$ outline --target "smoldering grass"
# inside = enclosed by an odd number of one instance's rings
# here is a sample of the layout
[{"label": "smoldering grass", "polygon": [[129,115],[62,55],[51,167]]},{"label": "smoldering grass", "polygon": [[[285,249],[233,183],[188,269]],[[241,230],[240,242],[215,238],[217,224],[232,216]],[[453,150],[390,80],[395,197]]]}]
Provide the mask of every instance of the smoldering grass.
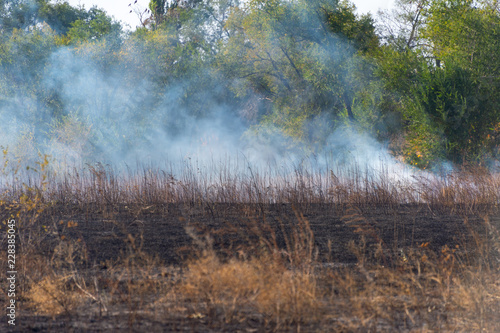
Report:
[{"label": "smoldering grass", "polygon": [[11,198],[40,193],[44,200],[70,204],[83,204],[88,203],[113,205],[122,204],[135,204],[142,205],[168,203],[176,203],[202,205],[217,203],[266,204],[281,203],[300,204],[304,208],[313,204],[329,204],[363,206],[375,205],[426,204],[432,207],[444,207],[464,213],[477,211],[487,206],[494,206],[499,203],[500,176],[485,169],[477,168],[473,170],[462,169],[443,176],[425,172],[400,170],[400,175],[383,168],[377,171],[366,166],[334,166],[328,169],[320,167],[314,168],[306,160],[302,165],[256,166],[228,158],[223,160],[213,160],[206,162],[188,160],[162,168],[150,166],[117,170],[108,165],[88,164],[81,169],[73,168],[62,174],[45,171],[41,173],[34,169],[20,171],[18,177],[4,184],[4,194]]},{"label": "smoldering grass", "polygon": [[[71,315],[89,308],[101,315],[114,309],[126,316],[130,327],[146,315],[158,318],[174,312],[186,320],[201,320],[215,327],[251,321],[259,327],[278,331],[301,327],[331,327],[335,330],[424,330],[427,325],[437,325],[444,330],[478,330],[495,331],[498,327],[495,315],[500,308],[498,278],[500,273],[499,228],[489,217],[499,202],[500,177],[485,169],[464,169],[442,176],[424,173],[401,177],[381,168],[378,173],[367,167],[350,168],[339,166],[315,169],[305,165],[258,167],[228,159],[204,163],[185,161],[179,165],[170,164],[164,169],[148,166],[118,170],[106,165],[95,164],[57,174],[45,168],[22,170],[13,187],[5,190],[1,203],[4,213],[21,218],[25,227],[20,233],[20,244],[25,254],[20,289],[38,314],[52,316]],[[163,205],[175,205],[203,211],[214,217],[223,217],[229,204],[248,223],[229,223],[217,232],[208,228],[189,232],[198,247],[190,249],[191,257],[180,269],[167,266],[144,251],[142,234],[130,234],[122,223],[115,221],[115,212],[125,205],[139,216],[143,210]],[[450,212],[465,216],[472,213],[484,216],[484,233],[468,228],[468,238],[458,248],[444,246],[436,252],[423,243],[410,248],[394,249],[383,243],[378,229],[363,219],[363,210],[381,207],[388,214],[407,204],[423,205],[432,211]],[[126,249],[118,259],[105,265],[87,262],[84,243],[66,233],[72,223],[42,225],[40,215],[53,206],[64,206],[73,211],[86,207],[99,214],[106,214],[125,238]],[[318,260],[314,234],[304,213],[322,207],[340,207],[345,223],[359,229],[358,234],[375,242],[374,246],[353,240],[349,248],[357,257],[357,266],[327,266]],[[296,209],[295,219],[289,220],[280,217],[276,226],[272,228],[265,216],[273,204],[279,209]],[[225,234],[239,241],[238,248],[215,249],[209,240]],[[39,244],[49,241],[55,244],[49,258],[39,250]]]}]

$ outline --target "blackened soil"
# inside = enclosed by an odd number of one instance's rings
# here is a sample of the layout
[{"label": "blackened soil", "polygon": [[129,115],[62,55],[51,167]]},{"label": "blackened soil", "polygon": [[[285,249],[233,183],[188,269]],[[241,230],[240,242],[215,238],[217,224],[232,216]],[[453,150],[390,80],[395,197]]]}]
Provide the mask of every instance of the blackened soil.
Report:
[{"label": "blackened soil", "polygon": [[[500,230],[500,214],[494,209],[484,207],[483,212],[467,213],[464,209],[452,208],[434,208],[426,205],[366,206],[309,205],[298,207],[287,204],[263,205],[236,205],[222,204],[204,205],[182,204],[164,204],[144,206],[87,204],[68,206],[55,205],[45,210],[33,227],[47,233],[40,245],[40,252],[49,256],[61,239],[75,239],[86,248],[88,259],[86,265],[93,269],[106,270],[111,263],[133,251],[139,250],[156,256],[166,265],[181,265],[187,256],[193,253],[193,241],[187,230],[198,235],[209,234],[214,241],[213,246],[222,253],[230,254],[240,250],[252,251],[252,241],[259,237],[257,230],[263,231],[261,235],[272,241],[275,234],[277,246],[286,250],[285,238],[308,223],[313,233],[319,261],[337,263],[355,263],[358,258],[347,249],[350,241],[359,242],[364,236],[370,250],[370,244],[380,243],[387,252],[390,260],[390,254],[427,243],[429,248],[438,251],[444,246],[463,249],[473,249],[474,235],[484,235],[486,231],[484,220],[486,218]],[[212,328],[202,319],[193,319],[164,316],[159,318],[140,313],[134,314],[134,322],[130,323],[130,315],[125,312],[101,314],[90,313],[68,316],[63,315],[55,319],[36,315],[20,309],[16,327],[7,327],[5,317],[0,326],[0,331],[36,332],[47,331],[75,332],[122,331],[220,331],[220,327]],[[236,327],[227,327],[227,331],[256,331],[262,326],[252,329],[253,324],[249,322]]]},{"label": "blackened soil", "polygon": [[473,213],[467,214],[449,209],[435,210],[425,205],[402,205],[395,207],[374,206],[360,207],[342,207],[331,205],[309,205],[304,209],[285,204],[260,206],[218,205],[199,207],[172,204],[140,207],[122,206],[100,208],[88,207],[55,206],[45,211],[40,223],[48,226],[55,225],[59,230],[48,238],[44,250],[50,252],[51,246],[57,243],[60,235],[81,240],[86,246],[90,262],[104,265],[107,260],[113,260],[130,250],[132,238],[135,247],[158,257],[167,264],[180,264],[192,244],[192,237],[186,232],[186,228],[193,230],[198,234],[209,234],[214,240],[214,247],[228,252],[244,247],[254,235],[247,230],[255,226],[264,231],[264,235],[270,239],[275,232],[278,247],[287,248],[282,234],[289,236],[307,221],[313,233],[320,260],[324,260],[342,263],[353,263],[357,259],[348,249],[348,243],[352,241],[359,242],[363,235],[368,244],[381,242],[387,250],[415,247],[427,242],[431,249],[437,250],[446,245],[450,247],[463,247],[473,240],[473,231],[480,235],[485,234],[484,217],[488,216],[490,223],[500,226],[500,213]]}]

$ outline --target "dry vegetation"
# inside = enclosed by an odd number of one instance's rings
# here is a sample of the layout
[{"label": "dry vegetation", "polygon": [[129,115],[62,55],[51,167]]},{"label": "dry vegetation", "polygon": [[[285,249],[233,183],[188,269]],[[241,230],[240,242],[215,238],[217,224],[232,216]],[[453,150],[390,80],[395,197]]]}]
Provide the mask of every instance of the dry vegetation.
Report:
[{"label": "dry vegetation", "polygon": [[[377,173],[359,170],[330,169],[325,172],[309,173],[304,167],[275,173],[253,170],[242,173],[228,163],[199,168],[188,165],[178,173],[143,168],[141,172],[117,173],[103,166],[88,166],[84,171],[55,174],[47,168],[49,161],[43,158],[33,173],[22,174],[14,170],[4,171],[1,207],[2,219],[15,218],[18,222],[18,298],[22,303],[20,322],[29,322],[19,330],[52,330],[56,322],[65,322],[65,328],[92,330],[107,329],[221,331],[251,330],[294,331],[500,331],[500,229],[497,206],[500,201],[500,175],[484,170],[464,170],[442,177],[424,174],[395,178],[388,172]],[[401,248],[383,239],[376,225],[363,212],[377,208],[389,215],[405,205],[417,205],[431,211],[459,215],[467,233],[462,244],[439,244],[438,249],[424,242]],[[141,212],[164,205],[173,205],[189,210],[199,210],[211,217],[224,216],[230,208],[242,218],[217,228],[187,223],[186,232],[192,237],[192,244],[178,244],[186,257],[182,265],[172,265],[144,250],[146,240],[141,233],[131,234],[126,226],[143,224]],[[100,263],[90,260],[84,239],[77,233],[78,222],[53,215],[59,209],[83,215],[95,212],[119,231],[126,249],[115,259]],[[356,235],[343,250],[357,256],[356,264],[334,262],[316,246],[314,231],[305,214],[313,214],[320,207],[342,214],[343,223],[353,229]],[[279,224],[271,225],[265,217],[272,209],[279,217],[283,209],[294,210],[294,219],[278,218]],[[115,211],[125,206],[135,218],[131,222],[117,220]],[[470,214],[482,217],[481,225],[472,225],[469,220]],[[2,246],[2,267],[6,267],[5,246]],[[53,323],[38,324],[42,317]]]}]

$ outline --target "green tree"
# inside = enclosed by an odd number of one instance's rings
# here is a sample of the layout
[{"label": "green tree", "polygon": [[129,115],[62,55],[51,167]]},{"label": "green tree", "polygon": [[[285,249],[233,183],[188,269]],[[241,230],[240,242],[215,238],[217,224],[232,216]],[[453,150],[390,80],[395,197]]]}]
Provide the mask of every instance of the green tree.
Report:
[{"label": "green tree", "polygon": [[104,37],[109,36],[114,39],[119,39],[121,31],[121,25],[106,14],[103,10],[93,7],[88,12],[83,19],[79,19],[73,22],[67,33],[70,43],[74,43],[98,40]]},{"label": "green tree", "polygon": [[66,34],[71,27],[72,27],[72,23],[78,20],[85,20],[88,16],[88,12],[83,8],[79,8],[71,6],[67,1],[61,2],[52,3],[48,1],[44,1],[39,8],[38,13],[39,18],[47,23],[53,30],[59,34]]},{"label": "green tree", "polygon": [[423,34],[431,43],[432,53],[442,68],[434,72],[438,87],[433,87],[436,95],[435,100],[442,104],[429,105],[429,114],[434,117],[437,111],[444,122],[438,122],[440,127],[444,127],[450,158],[476,160],[487,152],[487,146],[494,147],[499,141],[486,139],[498,134],[491,130],[496,127],[500,119],[499,107],[500,103],[500,16],[498,10],[486,2],[477,2],[469,0],[450,0],[446,1],[435,1],[429,8],[429,19]]},{"label": "green tree", "polygon": [[395,17],[400,20],[399,31],[391,34],[378,57],[379,73],[383,79],[387,90],[386,97],[400,114],[407,141],[405,145],[406,154],[411,162],[424,167],[436,158],[444,158],[455,162],[472,161],[480,161],[493,153],[492,149],[496,144],[496,130],[499,120],[498,105],[500,105],[499,90],[499,53],[499,17],[497,9],[484,3],[465,0],[441,0],[432,2],[422,1],[416,5],[412,2],[402,1],[396,13],[407,13]]},{"label": "green tree", "polygon": [[[372,19],[368,16],[360,18],[354,14],[355,7],[347,2],[317,0],[288,2],[279,0],[267,1],[254,0],[249,2],[248,7],[240,8],[233,11],[227,25],[230,37],[223,49],[223,64],[226,75],[233,78],[235,82],[233,88],[239,96],[248,96],[259,101],[249,105],[259,105],[258,110],[262,113],[264,122],[281,128],[289,136],[308,141],[324,140],[331,131],[332,121],[347,119],[354,121],[357,117],[352,110],[356,92],[361,84],[358,79],[362,72],[354,72],[355,63],[362,64],[362,54],[378,45]],[[309,131],[307,125],[316,118],[327,120],[323,137]]]},{"label": "green tree", "polygon": [[205,1],[188,1],[184,2],[170,1],[151,1],[149,6],[152,14],[150,20],[149,29],[140,29],[131,35],[134,50],[147,54],[142,64],[154,73],[151,77],[157,85],[157,91],[165,91],[172,90],[179,91],[176,102],[185,113],[198,117],[203,117],[208,115],[220,105],[235,103],[233,93],[227,88],[228,83],[219,71],[218,58],[221,47],[228,35],[224,26],[230,10],[234,5],[235,1],[227,0],[209,0]]},{"label": "green tree", "polygon": [[390,11],[382,12],[380,16],[379,24],[380,36],[383,41],[400,51],[418,49],[423,49],[427,46],[427,42],[420,32],[422,28],[426,26],[428,11],[431,1],[429,0],[396,0],[394,8]]},{"label": "green tree", "polygon": [[32,27],[27,30],[14,30],[4,44],[4,52],[0,54],[0,108],[4,114],[4,119],[12,120],[15,124],[16,120],[24,124],[32,125],[29,136],[39,137],[46,130],[46,124],[54,114],[60,112],[60,101],[44,83],[44,69],[56,47],[56,34],[46,25]]},{"label": "green tree", "polygon": [[38,21],[38,10],[40,6],[45,1],[35,0],[0,0],[0,31],[4,34],[9,34],[15,29],[26,29],[35,25]]}]

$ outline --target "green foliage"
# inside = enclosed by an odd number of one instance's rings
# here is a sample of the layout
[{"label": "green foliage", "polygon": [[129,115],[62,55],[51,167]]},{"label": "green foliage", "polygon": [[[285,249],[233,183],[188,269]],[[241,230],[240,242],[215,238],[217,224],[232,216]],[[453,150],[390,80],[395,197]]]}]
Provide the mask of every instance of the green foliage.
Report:
[{"label": "green foliage", "polygon": [[[355,126],[376,135],[379,139],[390,140],[407,162],[426,169],[436,160],[478,162],[497,157],[500,140],[500,16],[497,2],[462,0],[398,0],[395,12],[381,16],[378,27],[370,15],[357,16],[355,6],[348,1],[326,0],[253,0],[242,2],[235,0],[149,1],[151,17],[143,22],[145,26],[129,34],[123,34],[120,24],[100,9],[70,6],[67,1],[27,0],[2,0],[0,4],[0,107],[31,124],[21,131],[24,142],[37,142],[40,136],[54,136],[66,146],[77,147],[68,132],[78,132],[74,137],[100,145],[108,136],[110,144],[119,151],[119,129],[110,120],[105,134],[87,130],[79,112],[90,108],[89,101],[64,99],[58,84],[43,79],[53,69],[50,59],[64,48],[111,81],[119,77],[122,87],[130,90],[134,102],[120,110],[105,100],[117,91],[102,88],[91,106],[103,114],[124,117],[138,126],[133,130],[137,137],[144,136],[153,121],[160,121],[166,132],[179,134],[189,121],[212,116],[221,109],[235,110],[233,115],[251,128],[244,137],[254,134],[272,139],[275,130],[288,146],[321,147],[338,125]],[[175,105],[175,110],[163,115],[154,114],[166,104]],[[138,84],[143,82],[147,88],[134,90]],[[34,152],[40,148],[27,144]]]},{"label": "green foliage", "polygon": [[[356,95],[352,88],[362,84],[358,80],[362,71],[356,72],[351,63],[362,63],[361,58],[356,58],[356,49],[367,51],[376,44],[370,17],[359,18],[353,13],[354,7],[344,3],[339,5],[337,1],[249,1],[248,8],[239,8],[233,11],[226,26],[230,37],[223,50],[224,58],[222,62],[225,73],[236,81],[234,89],[239,96],[250,96],[264,101],[261,108],[266,116],[262,118],[265,124],[271,123],[284,130],[287,135],[304,140],[312,136],[306,131],[307,123],[319,116],[333,127],[333,122],[346,118],[354,121],[353,104]],[[360,31],[371,32],[368,36]]]},{"label": "green foliage", "polygon": [[[28,29],[28,31],[15,29],[3,45],[4,52],[0,55],[0,60],[2,75],[0,75],[0,103],[4,109],[11,110],[16,110],[17,114],[25,119],[28,123],[35,122],[42,122],[46,115],[45,111],[49,109],[53,101],[50,93],[41,83],[43,79],[45,65],[56,46],[56,35],[47,25]],[[22,96],[22,98],[12,99],[15,95]]]},{"label": "green foliage", "polygon": [[365,52],[373,51],[377,49],[379,45],[379,39],[375,31],[375,23],[373,19],[369,14],[358,17],[355,13],[356,7],[347,1],[341,1],[334,10],[328,9],[323,9],[326,13],[326,22],[333,33],[338,34],[345,37],[346,42],[358,50]]},{"label": "green foliage", "polygon": [[115,39],[119,38],[119,34],[121,33],[121,28],[120,24],[116,22],[103,11],[94,7],[95,8],[90,9],[86,18],[77,20],[72,23],[67,33],[70,43],[74,43],[99,40],[106,36],[110,36]]},{"label": "green foliage", "polygon": [[153,24],[152,26],[155,27],[160,26],[163,21],[165,17],[165,14],[167,10],[166,5],[166,1],[164,0],[151,0],[148,7],[152,14]]},{"label": "green foliage", "polygon": [[[427,162],[440,157],[455,162],[471,161],[480,162],[493,153],[491,148],[495,140],[491,140],[496,125],[499,121],[498,106],[500,102],[499,87],[500,44],[499,27],[500,19],[498,11],[482,4],[467,0],[421,2],[416,6],[410,2],[402,1],[399,13],[405,13],[406,24],[402,23],[399,35],[393,36],[390,44],[383,48],[378,57],[379,70],[388,91],[396,92],[392,99],[400,104],[398,109],[405,121],[403,130],[410,139],[406,146],[406,152],[412,163],[422,164],[416,156],[422,155]],[[429,149],[419,149],[424,143]],[[416,150],[425,152],[415,154]],[[417,118],[415,110],[419,110]]]},{"label": "green foliage", "polygon": [[38,22],[37,17],[38,10],[41,4],[45,2],[44,0],[0,0],[0,32],[7,35],[16,29],[24,29],[32,27]]},{"label": "green foliage", "polygon": [[47,23],[56,33],[64,35],[68,32],[72,25],[76,21],[85,19],[88,15],[87,11],[84,10],[84,8],[77,8],[72,6],[66,1],[62,2],[53,3],[47,2],[42,5],[39,9],[38,14],[41,20]]}]

